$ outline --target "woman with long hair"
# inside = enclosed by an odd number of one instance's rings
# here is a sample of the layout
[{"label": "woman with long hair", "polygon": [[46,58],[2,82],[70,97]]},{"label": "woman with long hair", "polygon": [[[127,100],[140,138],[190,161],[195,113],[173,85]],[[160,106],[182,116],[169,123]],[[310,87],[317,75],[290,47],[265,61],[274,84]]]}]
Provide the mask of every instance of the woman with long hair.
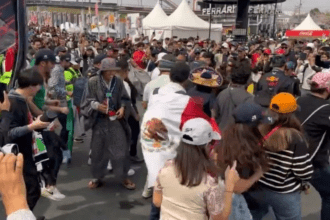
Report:
[{"label": "woman with long hair", "polygon": [[234,187],[239,178],[236,169],[236,162],[234,162],[231,169],[228,165],[225,175],[225,183],[218,181],[216,166],[210,158],[208,153],[207,148],[213,140],[220,140],[219,134],[214,132],[209,122],[201,118],[196,118],[187,121],[183,126],[182,142],[177,151],[176,159],[167,161],[164,167],[159,173],[154,189],[153,201],[154,205],[161,208],[161,220],[176,220],[205,220],[209,219],[218,220],[223,220],[228,219],[231,211],[232,196]]},{"label": "woman with long hair", "polygon": [[227,127],[222,133],[222,137],[221,144],[215,148],[215,158],[218,165],[222,171],[226,169],[226,166],[233,163],[233,161],[237,161],[237,170],[241,178],[237,183],[234,189],[235,194],[233,202],[233,208],[231,216],[231,219],[242,220],[252,219],[245,198],[240,194],[246,191],[256,183],[260,178],[263,172],[267,170],[268,166],[268,162],[265,151],[262,146],[262,136],[257,127],[262,123],[271,122],[270,118],[263,115],[262,109],[259,105],[252,103],[242,103],[234,111],[233,117],[234,115],[235,122]]},{"label": "woman with long hair", "polygon": [[264,124],[258,128],[263,136],[263,145],[269,158],[269,171],[264,174],[258,182],[258,189],[249,191],[245,196],[254,219],[257,220],[262,219],[268,212],[269,205],[271,206],[277,219],[280,220],[284,219],[297,220],[301,220],[301,191],[305,189],[306,182],[310,180],[313,173],[313,169],[308,149],[307,143],[303,135],[300,123],[294,114],[298,107],[294,96],[288,93],[280,93],[272,98],[269,109],[269,114],[273,119],[272,125]]}]

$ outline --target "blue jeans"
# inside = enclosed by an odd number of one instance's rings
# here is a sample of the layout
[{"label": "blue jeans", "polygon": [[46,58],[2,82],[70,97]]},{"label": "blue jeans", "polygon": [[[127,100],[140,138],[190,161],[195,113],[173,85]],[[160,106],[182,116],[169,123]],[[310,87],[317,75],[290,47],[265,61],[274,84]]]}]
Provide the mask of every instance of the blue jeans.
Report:
[{"label": "blue jeans", "polygon": [[314,172],[311,182],[311,183],[314,187],[319,193],[322,200],[321,219],[324,220],[329,220],[330,218],[330,189],[329,185],[330,181],[330,166],[320,169],[315,169]]},{"label": "blue jeans", "polygon": [[151,211],[149,220],[159,220],[160,218],[160,208],[156,207],[153,203],[152,201],[151,207]]},{"label": "blue jeans", "polygon": [[244,194],[246,200],[254,220],[261,220],[268,213],[269,207],[272,207],[277,220],[302,220],[301,213],[301,197],[300,192],[289,193],[287,194],[283,194],[272,191],[260,186],[257,190],[248,192]]}]

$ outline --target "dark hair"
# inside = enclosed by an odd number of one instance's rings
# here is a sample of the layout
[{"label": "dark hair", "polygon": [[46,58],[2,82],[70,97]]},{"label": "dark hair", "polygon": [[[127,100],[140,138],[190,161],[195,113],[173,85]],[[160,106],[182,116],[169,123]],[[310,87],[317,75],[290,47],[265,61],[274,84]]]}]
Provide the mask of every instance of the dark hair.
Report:
[{"label": "dark hair", "polygon": [[247,179],[253,175],[260,167],[264,170],[267,170],[268,166],[268,162],[265,151],[263,147],[262,136],[259,131],[257,126],[252,127],[245,124],[239,123],[235,123],[226,128],[222,135],[221,144],[214,149],[218,155],[218,163],[221,170],[224,171],[227,167],[232,165],[235,160],[237,161],[237,170],[241,178]]},{"label": "dark hair", "polygon": [[[181,179],[180,184],[185,186],[192,187],[200,185],[202,181],[206,178],[207,174],[216,175],[217,171],[216,167],[213,161],[210,159],[205,146],[199,146],[191,145],[181,142],[177,150],[177,155],[174,161],[175,167],[179,174],[179,178]],[[217,178],[214,179],[217,181]]]},{"label": "dark hair", "polygon": [[28,88],[26,87],[33,86],[42,85],[43,83],[43,78],[37,70],[33,68],[32,68],[25,70],[21,71],[18,77],[18,87],[21,89]]},{"label": "dark hair", "polygon": [[170,80],[175,83],[182,83],[186,81],[188,79],[190,71],[190,67],[184,62],[177,62],[171,70],[170,75]]},{"label": "dark hair", "polygon": [[129,69],[129,65],[127,61],[128,60],[122,59],[121,58],[118,62],[118,66],[122,69],[120,70],[123,70],[125,71]]},{"label": "dark hair", "polygon": [[139,44],[138,42],[136,46],[139,47],[144,47],[144,43],[143,42],[139,42]]},{"label": "dark hair", "polygon": [[319,85],[315,82],[311,82],[310,84],[311,88],[311,91],[312,93],[323,94],[326,90],[327,92],[326,88],[319,88]]},{"label": "dark hair", "polygon": [[247,70],[242,67],[237,67],[236,64],[235,64],[232,70],[232,72],[230,76],[231,81],[235,84],[245,85],[249,79],[250,78],[250,74]]},{"label": "dark hair", "polygon": [[38,42],[42,43],[43,40],[40,38],[37,38],[33,40],[33,44],[36,44],[34,43]]},{"label": "dark hair", "polygon": [[287,149],[292,141],[293,136],[298,136],[303,139],[304,139],[302,126],[300,122],[294,113],[283,114],[277,113],[269,109],[268,111],[270,116],[273,118],[274,122],[273,124],[269,125],[264,124],[260,126],[260,132],[264,137],[276,127],[280,128],[272,134],[264,143],[265,148],[269,150],[274,152],[278,152]]},{"label": "dark hair", "polygon": [[308,50],[311,54],[313,51],[314,50],[310,47],[306,47],[305,50]]}]

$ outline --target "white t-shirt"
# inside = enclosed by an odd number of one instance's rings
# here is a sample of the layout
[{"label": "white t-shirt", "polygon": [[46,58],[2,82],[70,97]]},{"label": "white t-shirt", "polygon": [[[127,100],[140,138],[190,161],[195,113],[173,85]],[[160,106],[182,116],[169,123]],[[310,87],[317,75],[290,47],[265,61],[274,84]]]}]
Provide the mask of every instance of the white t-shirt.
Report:
[{"label": "white t-shirt", "polygon": [[160,71],[158,67],[156,67],[151,73],[151,80],[154,80],[158,78],[160,74]]},{"label": "white t-shirt", "polygon": [[149,101],[150,95],[152,95],[153,91],[157,88],[159,88],[163,86],[168,84],[170,82],[170,78],[169,75],[161,75],[156,79],[149,82],[145,87],[143,97],[143,101]]}]

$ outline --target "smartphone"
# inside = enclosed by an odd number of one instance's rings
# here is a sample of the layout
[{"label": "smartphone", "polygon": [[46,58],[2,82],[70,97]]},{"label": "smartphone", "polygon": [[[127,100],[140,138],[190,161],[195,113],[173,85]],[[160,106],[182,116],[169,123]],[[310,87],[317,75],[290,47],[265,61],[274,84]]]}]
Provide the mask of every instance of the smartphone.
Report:
[{"label": "smartphone", "polygon": [[153,35],[155,35],[155,31],[154,30]]},{"label": "smartphone", "polygon": [[3,103],[4,101],[4,97],[3,92],[6,91],[7,93],[7,85],[3,83],[0,83],[0,102]]},{"label": "smartphone", "polygon": [[305,53],[300,53],[299,59],[302,60],[306,60],[307,56],[307,54]]}]

